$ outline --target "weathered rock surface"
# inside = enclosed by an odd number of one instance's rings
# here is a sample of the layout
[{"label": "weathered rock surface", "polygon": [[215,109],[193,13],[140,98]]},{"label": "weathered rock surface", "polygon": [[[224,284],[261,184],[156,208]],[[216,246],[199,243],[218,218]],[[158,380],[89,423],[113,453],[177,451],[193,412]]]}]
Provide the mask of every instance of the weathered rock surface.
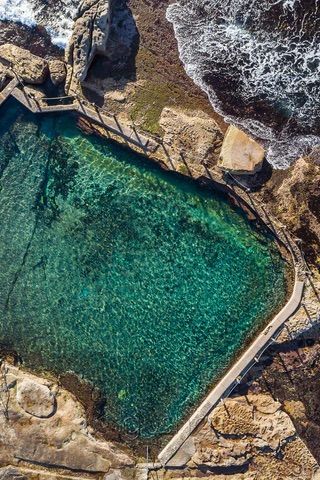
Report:
[{"label": "weathered rock surface", "polygon": [[57,60],[52,60],[48,62],[50,75],[51,80],[54,85],[58,85],[64,82],[66,78],[67,73],[65,64],[61,61]]},{"label": "weathered rock surface", "polygon": [[97,53],[104,54],[110,31],[111,15],[111,0],[83,0],[80,5],[74,24],[73,33],[68,46],[65,57],[67,63],[71,68],[68,69],[67,89],[70,91],[76,91],[78,83],[84,81],[87,75],[90,66]]},{"label": "weathered rock surface", "polygon": [[[184,110],[167,107],[163,109],[160,119],[160,125],[164,133],[163,140],[172,162],[182,171],[187,168],[185,162],[196,171],[202,172],[202,165],[209,167],[215,165],[218,159],[223,139],[223,135],[217,123],[207,114],[201,111]],[[185,163],[183,160],[180,154],[184,155]]]},{"label": "weathered rock surface", "polygon": [[[187,447],[182,446],[183,453],[178,451],[176,456],[185,462],[180,464],[180,468],[184,468],[184,475],[193,477],[200,468],[201,472],[228,469],[236,470],[242,468],[243,474],[229,476],[230,479],[275,480],[283,480],[287,478],[295,478],[301,480],[311,480],[319,470],[316,461],[298,436],[290,417],[281,408],[281,404],[265,394],[250,394],[246,396],[226,399],[224,404],[215,408],[202,428],[189,438]],[[164,479],[172,478],[171,472],[164,472]],[[177,468],[179,464],[173,460],[169,462]],[[209,478],[221,478],[217,475]]]},{"label": "weathered rock surface", "polygon": [[[253,448],[267,448],[274,451],[290,441],[296,436],[296,431],[288,415],[280,409],[280,403],[272,400],[272,398],[265,395],[253,396],[255,395],[247,395],[249,396],[226,400],[225,407],[219,406],[210,417],[211,425],[216,434],[227,437],[238,436],[240,441],[244,444],[244,453],[249,449],[249,454]],[[246,437],[253,437],[249,443]],[[231,409],[231,413],[227,411]]]},{"label": "weathered rock surface", "polygon": [[25,372],[13,366],[2,366],[0,428],[0,462],[6,464],[17,465],[20,460],[52,467],[62,467],[66,469],[90,472],[112,473],[113,469],[120,470],[134,465],[133,459],[110,442],[96,439],[87,424],[83,407],[69,392],[45,380]]},{"label": "weathered rock surface", "polygon": [[55,406],[55,397],[54,393],[50,390],[48,386],[39,383],[32,380],[27,379],[22,381],[18,382],[17,389],[17,400],[21,408],[26,412],[32,415],[40,418],[44,418],[48,417],[53,414]]},{"label": "weathered rock surface", "polygon": [[46,79],[48,72],[48,64],[44,59],[32,54],[27,50],[11,44],[6,44],[1,46],[0,53],[0,63],[7,67],[11,67],[14,71],[24,82],[32,84],[42,84]]},{"label": "weathered rock surface", "polygon": [[27,476],[23,475],[18,469],[11,466],[7,466],[7,467],[0,468],[0,480],[27,480]]},{"label": "weathered rock surface", "polygon": [[236,174],[254,174],[261,169],[265,154],[264,148],[242,131],[236,127],[231,125],[228,129],[225,137],[223,143],[219,161],[219,166],[224,170],[226,170]]},{"label": "weathered rock surface", "polygon": [[0,63],[0,89],[1,91],[4,87],[7,79],[7,72],[6,68],[2,65]]},{"label": "weathered rock surface", "polygon": [[314,150],[309,157],[298,159],[293,166],[285,171],[274,171],[271,178],[264,187],[261,196],[262,201],[269,206],[275,216],[280,220],[299,238],[303,241],[302,246],[308,260],[314,264],[319,266],[320,256],[320,148]]}]

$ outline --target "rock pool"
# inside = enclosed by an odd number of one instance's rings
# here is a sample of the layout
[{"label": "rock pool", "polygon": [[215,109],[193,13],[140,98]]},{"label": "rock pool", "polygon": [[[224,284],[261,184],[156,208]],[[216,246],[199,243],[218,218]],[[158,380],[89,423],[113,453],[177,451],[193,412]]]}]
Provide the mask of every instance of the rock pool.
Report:
[{"label": "rock pool", "polygon": [[202,190],[194,183],[161,170],[145,159],[108,141],[82,134],[71,115],[37,116],[27,113],[10,100],[1,110],[0,134],[0,343],[17,351],[28,366],[60,373],[72,370],[100,388],[106,399],[105,420],[113,426],[138,433],[142,437],[154,437],[173,429],[191,407],[193,408],[248,338],[285,299],[286,287],[284,262],[271,238],[252,225],[219,194]]}]

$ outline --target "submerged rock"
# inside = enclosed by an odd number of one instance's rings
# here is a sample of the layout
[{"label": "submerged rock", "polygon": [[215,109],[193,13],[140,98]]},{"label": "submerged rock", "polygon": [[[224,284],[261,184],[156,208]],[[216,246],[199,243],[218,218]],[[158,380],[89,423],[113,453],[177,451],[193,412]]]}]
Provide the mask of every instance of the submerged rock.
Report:
[{"label": "submerged rock", "polygon": [[11,44],[6,44],[1,46],[0,55],[0,63],[6,67],[10,67],[24,82],[32,84],[42,84],[46,79],[48,72],[48,64],[44,59],[32,54],[27,50]]},{"label": "submerged rock", "polygon": [[79,7],[79,9],[75,19],[73,32],[66,53],[66,61],[70,67],[68,74],[68,78],[67,82],[69,90],[74,91],[78,83],[84,81],[87,75],[90,66],[97,53],[105,54],[106,46],[110,31],[111,15],[111,0],[83,0]]},{"label": "submerged rock", "polygon": [[224,170],[237,174],[255,174],[261,169],[265,154],[264,148],[242,131],[236,127],[231,125],[228,130],[223,142],[222,148],[219,160],[219,166]]}]

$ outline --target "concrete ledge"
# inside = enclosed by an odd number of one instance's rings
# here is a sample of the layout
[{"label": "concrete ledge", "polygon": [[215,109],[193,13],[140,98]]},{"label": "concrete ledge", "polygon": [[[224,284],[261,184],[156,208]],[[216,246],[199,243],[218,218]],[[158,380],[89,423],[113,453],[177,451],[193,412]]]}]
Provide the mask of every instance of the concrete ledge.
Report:
[{"label": "concrete ledge", "polygon": [[300,305],[303,296],[304,286],[304,281],[299,280],[298,273],[296,271],[295,285],[291,296],[288,302],[269,324],[260,334],[227,373],[213,389],[206,398],[189,419],[178,432],[170,441],[157,457],[164,467],[194,431],[200,423],[211,411],[218,403],[221,399],[229,394],[239,382],[241,378],[255,362],[257,357],[272,343],[274,338],[279,334],[285,322],[296,312]]}]

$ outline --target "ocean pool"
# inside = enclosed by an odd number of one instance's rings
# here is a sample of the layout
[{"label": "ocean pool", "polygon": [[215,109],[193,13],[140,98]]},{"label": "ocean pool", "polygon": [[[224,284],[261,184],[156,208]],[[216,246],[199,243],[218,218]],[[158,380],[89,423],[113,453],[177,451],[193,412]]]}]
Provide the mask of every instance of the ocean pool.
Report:
[{"label": "ocean pool", "polygon": [[243,346],[247,338],[284,302],[286,293],[285,264],[272,239],[251,223],[220,194],[203,190],[193,182],[164,171],[142,157],[105,140],[82,134],[71,115],[34,116],[11,100],[0,110],[0,344],[18,351],[28,367],[49,370],[58,374],[72,370],[101,389],[106,401],[104,420],[110,424],[148,439],[173,430],[189,410],[193,408]]}]

